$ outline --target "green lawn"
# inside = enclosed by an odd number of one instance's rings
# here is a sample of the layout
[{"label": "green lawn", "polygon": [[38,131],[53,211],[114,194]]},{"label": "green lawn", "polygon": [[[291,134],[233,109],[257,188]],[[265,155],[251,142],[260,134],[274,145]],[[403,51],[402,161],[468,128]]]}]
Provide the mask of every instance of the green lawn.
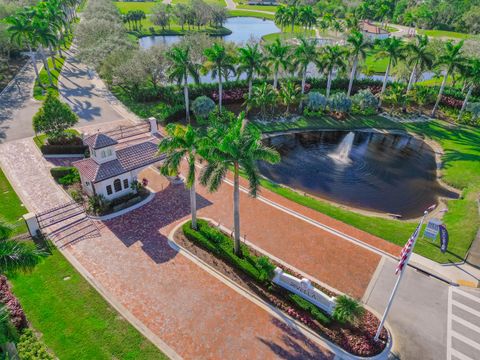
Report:
[{"label": "green lawn", "polygon": [[[63,58],[56,57],[55,60],[57,67],[57,71],[53,67],[53,61],[48,57],[48,63],[50,70],[52,78],[53,84],[53,88],[50,84],[48,74],[45,68],[40,71],[39,78],[40,81],[36,81],[33,92],[34,98],[37,100],[44,100],[46,97],[46,92],[50,91],[54,93],[58,96],[58,79],[65,60],[64,56]],[[43,84],[44,89],[39,85]]]},{"label": "green lawn", "polygon": [[132,10],[141,10],[145,12],[146,14],[151,13],[151,8],[156,5],[162,3],[160,2],[114,2],[114,3],[121,13],[124,14]]},{"label": "green lawn", "polygon": [[28,231],[25,223],[22,217],[22,215],[28,212],[13,189],[11,185],[2,170],[0,168],[0,192],[1,196],[0,207],[0,221],[6,224],[11,230],[11,236],[13,236],[24,233]]},{"label": "green lawn", "polygon": [[230,17],[253,17],[265,19],[274,20],[274,14],[269,14],[257,12],[241,10],[229,10],[228,13]]},{"label": "green lawn", "polygon": [[365,60],[364,64],[366,73],[385,73],[386,69],[388,65],[388,58],[380,58],[382,59],[377,58],[374,51],[369,51]]},{"label": "green lawn", "polygon": [[[33,138],[34,142],[37,146],[39,148],[46,143],[46,141],[48,138],[49,137],[45,134],[39,134]],[[77,130],[73,129],[67,129],[66,131],[65,129],[65,133],[70,134],[77,136],[80,136],[80,134]]]},{"label": "green lawn", "polygon": [[278,38],[282,39],[280,40],[285,40],[294,38],[298,38],[300,36],[304,36],[309,38],[311,37],[315,37],[315,31],[312,29],[308,29],[306,30],[302,28],[296,26],[294,30],[294,32],[290,32],[290,28],[286,28],[284,32],[280,32],[268,34],[263,36],[262,39],[265,41],[269,42],[274,41]]},{"label": "green lawn", "polygon": [[[356,116],[344,121],[339,122],[328,117],[313,120],[302,119],[290,124],[273,123],[268,125],[257,125],[263,132],[282,131],[297,129],[338,129],[351,130],[371,127],[389,129],[403,129],[422,134],[439,142],[445,151],[443,180],[456,188],[463,190],[463,198],[449,201],[449,210],[443,218],[450,234],[450,242],[447,254],[441,254],[438,248],[438,242],[434,244],[427,240],[420,239],[417,244],[415,252],[433,260],[443,263],[453,261],[457,262],[463,260],[477,232],[480,222],[476,200],[480,192],[480,149],[478,145],[480,141],[480,130],[467,127],[459,127],[451,129],[441,122],[436,122],[404,125],[392,122],[379,116],[371,117]],[[396,244],[403,246],[415,227],[416,223],[361,215],[322,201],[306,196],[263,179],[262,186],[285,197]]]},{"label": "green lawn", "polygon": [[266,11],[270,12],[275,13],[278,7],[279,6],[269,5],[248,5],[240,4],[235,8],[240,9],[246,9],[253,10]]},{"label": "green lawn", "polygon": [[417,30],[419,34],[425,34],[431,37],[445,37],[459,39],[465,39],[469,38],[474,37],[474,35],[449,31],[439,30],[427,30],[419,29]]}]

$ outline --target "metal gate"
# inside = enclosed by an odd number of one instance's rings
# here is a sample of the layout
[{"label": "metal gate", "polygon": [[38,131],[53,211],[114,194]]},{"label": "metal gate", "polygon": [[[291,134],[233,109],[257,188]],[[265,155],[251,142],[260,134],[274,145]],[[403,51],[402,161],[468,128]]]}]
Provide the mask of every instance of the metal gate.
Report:
[{"label": "metal gate", "polygon": [[130,126],[121,126],[113,130],[105,132],[106,135],[116,140],[124,139],[127,138],[144,134],[145,133],[150,132],[150,124],[147,122],[144,123]]},{"label": "metal gate", "polygon": [[46,229],[46,228],[67,220],[76,216],[80,215],[85,212],[84,208],[80,205],[74,201],[69,202],[61,205],[36,214],[37,220],[39,225],[41,229]]}]

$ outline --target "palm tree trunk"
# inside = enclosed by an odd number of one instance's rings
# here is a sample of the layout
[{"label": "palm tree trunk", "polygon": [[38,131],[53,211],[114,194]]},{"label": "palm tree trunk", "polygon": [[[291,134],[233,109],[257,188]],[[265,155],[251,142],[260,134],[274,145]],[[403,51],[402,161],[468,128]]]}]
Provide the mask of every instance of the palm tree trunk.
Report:
[{"label": "palm tree trunk", "polygon": [[190,197],[191,211],[191,215],[192,219],[191,221],[192,225],[192,229],[197,230],[197,219],[196,208],[197,210],[196,201],[196,193],[195,182],[194,180],[190,188]]},{"label": "palm tree trunk", "polygon": [[358,63],[358,55],[356,55],[354,59],[354,60],[351,73],[350,76],[349,85],[348,89],[347,96],[350,96],[351,94],[352,89],[357,69]]},{"label": "palm tree trunk", "polygon": [[219,80],[219,110],[220,114],[222,110],[222,102],[223,94],[223,90],[222,77],[221,72],[220,70],[218,74]]},{"label": "palm tree trunk", "polygon": [[446,72],[442,81],[442,82],[437,99],[433,109],[432,110],[431,116],[434,117],[438,107],[441,100],[446,83],[449,73],[447,70]]},{"label": "palm tree trunk", "polygon": [[248,99],[252,98],[251,97],[252,92],[253,80],[253,76],[251,76],[248,81]]},{"label": "palm tree trunk", "polygon": [[57,70],[55,55],[55,51],[53,49],[51,45],[50,44],[49,49],[50,53],[53,66],[54,69]]},{"label": "palm tree trunk", "polygon": [[458,120],[460,120],[466,107],[468,103],[468,101],[470,97],[473,90],[474,85],[472,84],[471,84],[464,100],[460,111],[458,116]]},{"label": "palm tree trunk", "polygon": [[185,103],[186,119],[188,123],[190,123],[189,104],[188,84],[188,77],[185,73],[184,84],[184,99]]},{"label": "palm tree trunk", "polygon": [[[33,51],[32,50],[31,46],[28,42],[29,55],[30,53],[31,60],[33,64],[34,70],[36,75],[36,79],[39,79],[39,73],[36,61],[36,57]],[[41,84],[40,84],[41,86],[43,85]]]},{"label": "palm tree trunk", "polygon": [[380,94],[380,96],[377,108],[380,109],[382,102],[382,96],[384,93],[385,92],[388,80],[390,68],[391,66],[391,58],[388,63],[384,78],[381,91]]},{"label": "palm tree trunk", "polygon": [[239,206],[240,208],[239,189],[239,164],[235,162],[234,167],[234,197],[233,201],[234,213],[234,251],[237,256],[241,256],[240,239],[240,211]]},{"label": "palm tree trunk", "polygon": [[54,86],[52,77],[49,66],[48,65],[48,61],[45,55],[43,48],[40,46],[39,48],[43,63],[48,75],[49,80],[50,84],[52,87]]},{"label": "palm tree trunk", "polygon": [[301,112],[303,108],[303,103],[305,91],[306,75],[307,67],[305,67],[302,72],[301,90],[301,97],[299,106],[300,110]]},{"label": "palm tree trunk", "polygon": [[328,74],[327,80],[327,84],[326,97],[329,98],[331,86],[332,78],[332,70],[330,70]]},{"label": "palm tree trunk", "polygon": [[413,67],[406,91],[407,95],[411,89],[413,85],[416,74],[417,63],[415,63],[414,67]]},{"label": "palm tree trunk", "polygon": [[274,82],[273,86],[275,90],[277,90],[278,84],[278,69],[276,69],[274,73]]}]

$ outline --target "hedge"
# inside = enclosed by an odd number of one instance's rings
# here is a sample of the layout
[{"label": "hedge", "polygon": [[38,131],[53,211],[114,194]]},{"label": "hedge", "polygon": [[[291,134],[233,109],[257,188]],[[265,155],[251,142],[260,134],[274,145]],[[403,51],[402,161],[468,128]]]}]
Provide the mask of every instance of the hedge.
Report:
[{"label": "hedge", "polygon": [[76,168],[75,167],[59,166],[58,167],[54,167],[50,169],[50,172],[52,176],[55,180],[57,180],[65,176],[70,175],[71,175],[78,172]]},{"label": "hedge", "polygon": [[88,148],[87,146],[81,145],[42,145],[40,148],[42,154],[47,155],[73,155],[73,154],[77,155],[84,154]]}]

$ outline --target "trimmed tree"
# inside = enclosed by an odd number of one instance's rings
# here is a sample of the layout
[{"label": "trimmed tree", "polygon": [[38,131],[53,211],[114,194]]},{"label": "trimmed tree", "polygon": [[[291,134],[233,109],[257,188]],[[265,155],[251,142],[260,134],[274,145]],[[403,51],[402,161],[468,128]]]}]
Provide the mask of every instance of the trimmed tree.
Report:
[{"label": "trimmed tree", "polygon": [[78,116],[71,110],[69,106],[59,100],[53,93],[49,92],[43,105],[33,117],[33,128],[36,133],[43,132],[50,138],[58,138],[64,135],[66,130],[74,126],[78,121]]}]

